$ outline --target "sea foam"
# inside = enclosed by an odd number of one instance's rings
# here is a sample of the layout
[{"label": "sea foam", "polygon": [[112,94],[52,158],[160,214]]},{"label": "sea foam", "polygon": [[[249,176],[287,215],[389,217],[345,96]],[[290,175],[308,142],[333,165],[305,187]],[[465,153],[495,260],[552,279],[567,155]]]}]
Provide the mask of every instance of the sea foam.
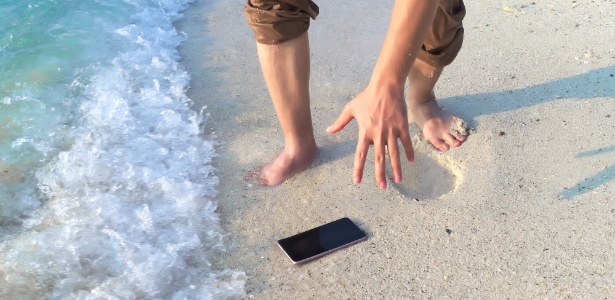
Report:
[{"label": "sea foam", "polygon": [[191,101],[184,95],[189,83],[189,77],[180,64],[177,49],[182,40],[173,25],[190,1],[158,1],[133,0],[121,2],[137,10],[123,26],[104,25],[121,44],[114,58],[81,67],[70,86],[71,103],[77,103],[72,122],[63,139],[66,149],[58,150],[48,162],[36,172],[35,180],[43,200],[40,205],[24,203],[20,208],[27,216],[16,233],[4,238],[0,248],[0,298],[51,299],[220,299],[242,297],[245,278],[244,273],[228,270],[217,270],[211,265],[217,256],[224,253],[223,234],[215,211],[218,179],[211,164],[215,142],[203,137],[203,117],[190,109]]}]

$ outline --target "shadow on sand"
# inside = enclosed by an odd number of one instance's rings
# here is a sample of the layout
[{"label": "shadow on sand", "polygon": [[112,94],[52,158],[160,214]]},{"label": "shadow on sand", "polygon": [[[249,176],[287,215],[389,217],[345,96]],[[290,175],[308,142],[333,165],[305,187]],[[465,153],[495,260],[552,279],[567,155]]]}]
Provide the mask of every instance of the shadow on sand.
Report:
[{"label": "shadow on sand", "polygon": [[[593,176],[587,178],[578,183],[574,186],[566,189],[559,194],[560,199],[568,200],[574,197],[588,192],[615,179],[615,164],[603,168],[604,169]],[[609,146],[611,147],[602,148],[595,150],[585,152],[581,153],[576,156],[578,158],[587,157],[608,152],[615,151],[615,146]]]},{"label": "shadow on sand", "polygon": [[[608,101],[615,98],[615,66],[610,66],[593,70],[582,74],[528,87],[506,91],[485,93],[452,97],[439,100],[445,105],[454,102],[455,110],[471,113],[462,117],[471,122],[476,116],[488,115],[541,104],[562,99],[578,99],[582,101],[592,98],[599,98],[594,101]],[[593,176],[583,180],[574,186],[566,189],[559,194],[560,199],[569,199],[588,192],[615,179],[615,164],[607,167]],[[579,153],[576,158],[581,158],[609,152],[615,151],[615,146]],[[606,112],[607,116],[615,120],[615,111],[613,112]]]}]

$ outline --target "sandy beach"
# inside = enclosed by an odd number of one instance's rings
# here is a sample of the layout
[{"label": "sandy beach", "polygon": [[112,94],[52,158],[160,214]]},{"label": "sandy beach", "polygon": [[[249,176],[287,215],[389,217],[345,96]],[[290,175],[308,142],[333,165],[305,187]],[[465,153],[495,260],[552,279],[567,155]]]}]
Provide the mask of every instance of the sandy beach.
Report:
[{"label": "sandy beach", "polygon": [[[355,122],[339,133],[331,136],[324,131],[337,117],[343,106],[367,85],[386,31],[393,1],[319,1],[321,12],[309,31],[312,57],[311,102],[319,154],[311,167],[280,186],[271,188],[253,185],[243,180],[243,174],[273,160],[283,147],[283,137],[260,70],[254,38],[242,15],[243,0],[195,1],[177,26],[189,39],[181,46],[182,62],[192,77],[188,95],[194,102],[194,109],[207,113],[207,134],[217,139],[215,166],[220,179],[218,209],[225,232],[227,249],[215,267],[246,272],[245,298],[266,299],[433,299],[453,298],[488,299],[603,299],[615,297],[615,31],[614,1],[467,1],[464,47],[454,63],[446,68],[435,91],[442,106],[467,121],[474,131],[462,147],[440,153],[419,138],[417,127],[411,126],[417,162],[403,164],[404,180],[382,191],[375,185],[372,152],[367,160],[363,184],[353,185],[351,175],[358,130]],[[349,217],[368,234],[368,240],[302,266],[292,265],[277,245],[277,240],[343,217]]]}]

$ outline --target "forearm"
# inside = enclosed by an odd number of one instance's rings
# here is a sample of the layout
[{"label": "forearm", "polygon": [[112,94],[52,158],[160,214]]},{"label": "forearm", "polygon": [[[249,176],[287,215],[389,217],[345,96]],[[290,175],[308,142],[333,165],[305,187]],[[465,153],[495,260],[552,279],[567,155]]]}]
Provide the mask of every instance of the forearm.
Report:
[{"label": "forearm", "polygon": [[435,14],[438,3],[438,0],[396,0],[395,3],[389,27],[378,59],[371,80],[371,84],[391,86],[395,88],[403,89],[404,84],[409,71],[413,64],[422,45]]}]

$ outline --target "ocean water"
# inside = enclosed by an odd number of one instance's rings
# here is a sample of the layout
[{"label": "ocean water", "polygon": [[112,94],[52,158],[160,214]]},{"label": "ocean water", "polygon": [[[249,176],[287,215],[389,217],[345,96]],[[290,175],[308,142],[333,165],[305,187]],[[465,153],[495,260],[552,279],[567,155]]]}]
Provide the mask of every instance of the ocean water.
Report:
[{"label": "ocean water", "polygon": [[215,210],[218,180],[211,164],[215,142],[203,133],[206,118],[190,109],[190,101],[185,94],[189,84],[189,76],[179,62],[178,46],[185,37],[172,26],[191,1],[182,0],[0,0],[0,299],[223,299],[243,296],[244,274],[238,271],[213,269],[212,263],[218,255],[224,255],[223,236]]}]

